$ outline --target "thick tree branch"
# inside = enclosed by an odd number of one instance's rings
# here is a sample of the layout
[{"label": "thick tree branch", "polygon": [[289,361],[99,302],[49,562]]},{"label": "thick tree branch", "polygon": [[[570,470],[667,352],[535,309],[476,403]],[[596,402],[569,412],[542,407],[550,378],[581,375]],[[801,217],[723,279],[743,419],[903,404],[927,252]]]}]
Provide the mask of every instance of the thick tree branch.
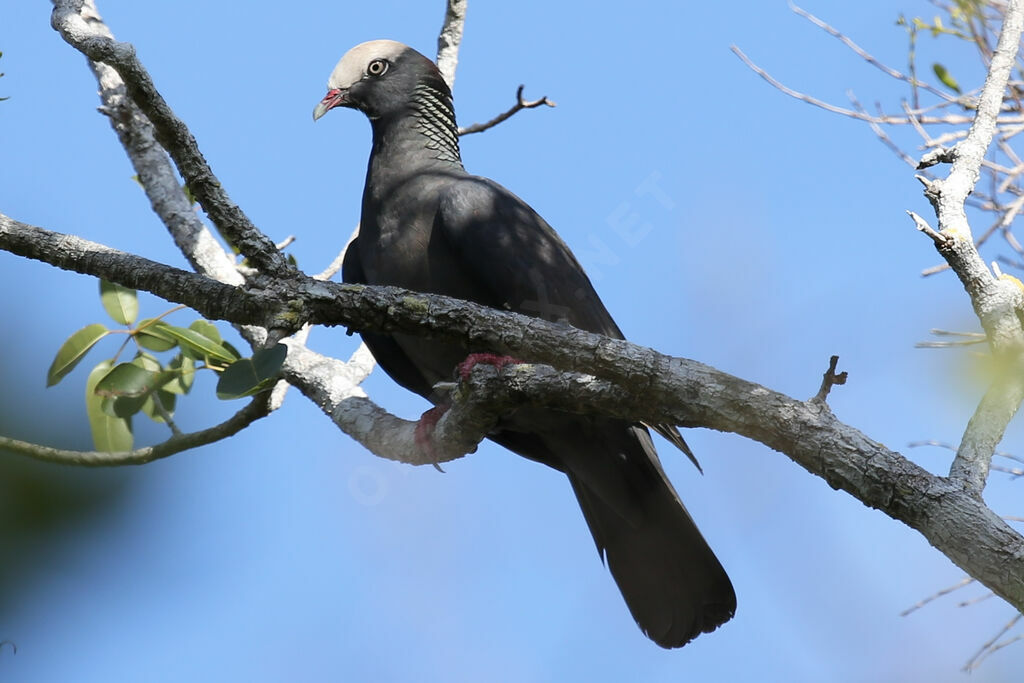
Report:
[{"label": "thick tree branch", "polygon": [[124,81],[128,95],[153,125],[156,138],[173,159],[187,185],[222,234],[246,256],[254,266],[269,274],[282,275],[294,270],[276,246],[254,226],[241,209],[231,201],[199,150],[197,143],[185,124],[175,115],[156,88],[150,76],[136,56],[132,45],[115,41],[103,25],[92,3],[84,0],[55,0],[50,23],[67,42],[81,52],[93,62],[102,62],[113,68]]},{"label": "thick tree branch", "polygon": [[[666,356],[643,347],[541,320],[434,295],[417,294],[394,288],[342,285],[299,276],[268,282],[258,289],[234,288],[206,278],[0,217],[0,248],[120,282],[192,306],[208,317],[272,327],[275,320],[306,318],[309,322],[346,325],[361,330],[405,333],[464,343],[467,347],[492,349],[530,361],[584,373],[590,377],[513,366],[501,372],[509,380],[508,396],[502,399],[486,394],[442,419],[437,428],[443,443],[447,426],[463,443],[443,457],[455,457],[472,448],[494,422],[495,409],[530,401],[561,409],[605,412],[629,419],[707,427],[741,434],[786,454],[816,475],[918,530],[962,568],[1019,609],[1024,609],[1024,540],[958,482],[933,475],[839,420],[819,402],[796,400],[690,360]],[[356,391],[339,391],[328,383],[345,364],[314,356],[310,362],[337,364],[317,373],[303,367],[305,356],[301,350],[292,360],[298,372],[286,376],[336,420],[363,426],[362,441],[373,450],[404,461],[423,462],[412,450],[411,423],[392,423]],[[397,435],[389,441],[375,432],[389,432],[380,421],[390,424]],[[311,386],[309,377],[321,378],[325,385]],[[339,387],[352,386],[341,379]]]},{"label": "thick tree branch", "polygon": [[227,420],[217,425],[197,432],[178,434],[155,446],[141,448],[126,452],[113,453],[92,451],[77,451],[54,448],[0,436],[0,450],[7,450],[39,460],[60,464],[93,467],[140,465],[229,438],[271,412],[271,392],[268,391],[254,398],[244,407]]},{"label": "thick tree branch", "polygon": [[186,305],[214,319],[222,319],[241,324],[259,324],[268,322],[267,311],[259,308],[269,303],[254,293],[193,273],[169,266],[70,235],[49,231],[22,223],[0,213],[0,248],[18,255],[45,262],[60,268],[109,280],[130,288],[148,291],[168,300]]}]

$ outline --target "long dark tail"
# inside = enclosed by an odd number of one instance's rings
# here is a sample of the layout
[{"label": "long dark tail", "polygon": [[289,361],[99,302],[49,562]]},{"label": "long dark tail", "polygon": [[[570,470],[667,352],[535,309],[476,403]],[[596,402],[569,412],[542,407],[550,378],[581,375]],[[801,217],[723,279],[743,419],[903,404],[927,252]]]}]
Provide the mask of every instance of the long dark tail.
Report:
[{"label": "long dark tail", "polygon": [[627,519],[614,508],[606,503],[571,473],[569,478],[591,532],[636,622],[646,635],[659,645],[666,648],[682,647],[701,633],[711,632],[731,618],[736,610],[736,597],[728,576],[675,494],[667,483],[658,490],[651,490],[642,503],[639,518]]},{"label": "long dark tail", "polygon": [[622,421],[547,414],[548,422],[544,423],[539,413],[533,412],[529,422],[538,432],[502,431],[489,437],[516,452],[567,473],[601,557],[606,561],[636,622],[648,637],[664,648],[682,647],[701,633],[711,632],[734,616],[737,598],[727,574],[690,517],[664,473],[647,430]]}]

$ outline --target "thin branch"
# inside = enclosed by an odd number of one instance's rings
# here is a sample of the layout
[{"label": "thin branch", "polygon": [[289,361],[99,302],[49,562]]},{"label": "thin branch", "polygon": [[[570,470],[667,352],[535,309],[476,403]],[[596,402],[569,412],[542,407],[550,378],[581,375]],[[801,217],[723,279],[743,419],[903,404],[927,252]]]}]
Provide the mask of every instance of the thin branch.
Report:
[{"label": "thin branch", "polygon": [[461,136],[485,131],[501,123],[520,111],[524,109],[530,109],[542,106],[554,107],[557,105],[545,96],[533,101],[524,100],[523,95],[524,85],[520,85],[517,89],[516,94],[516,103],[506,111],[484,123],[476,123],[466,127],[460,127],[457,133]]},{"label": "thin branch", "polygon": [[160,444],[124,452],[112,453],[92,451],[77,451],[53,448],[0,436],[0,450],[6,450],[38,460],[60,464],[93,467],[107,467],[144,464],[173,455],[180,452],[196,448],[229,438],[270,413],[269,391],[256,397],[231,417],[218,425],[192,433],[176,434]]},{"label": "thin branch", "polygon": [[789,2],[790,10],[806,19],[839,40],[870,65],[874,66],[891,77],[912,84],[916,87],[923,89],[951,102],[957,100],[947,93],[915,78],[911,78],[903,73],[884,64],[868,53],[851,39],[824,21],[793,3]]},{"label": "thin branch", "polygon": [[[737,47],[733,45],[729,49],[743,61],[746,66],[779,91],[789,96],[822,109],[858,120],[881,124],[902,125],[912,125],[911,119],[906,116],[887,115],[875,116],[836,106],[790,88],[784,85],[758,66]],[[959,125],[971,123],[974,117],[963,115],[929,116],[920,116],[918,110],[911,110],[916,117],[916,122],[927,125],[937,124],[950,125]],[[998,118],[1000,123],[1024,123],[1024,116],[1017,114]]]},{"label": "thin branch", "polygon": [[[869,120],[867,123],[879,139],[885,145],[913,169],[915,166],[916,162],[894,142],[882,128],[879,124]],[[847,95],[856,111],[867,116],[867,112],[852,91],[847,91]]]},{"label": "thin branch", "polygon": [[910,607],[900,612],[900,617],[905,617],[936,599],[944,596],[968,585],[976,581],[972,577],[966,576],[957,583],[949,587],[940,590],[932,595],[921,600]]},{"label": "thin branch", "polygon": [[1006,624],[989,640],[983,644],[977,653],[969,659],[963,668],[964,671],[973,671],[983,660],[996,651],[1020,639],[1024,636],[1018,636],[1008,641],[996,643],[1001,638],[1020,621],[1023,615],[1018,613]]}]

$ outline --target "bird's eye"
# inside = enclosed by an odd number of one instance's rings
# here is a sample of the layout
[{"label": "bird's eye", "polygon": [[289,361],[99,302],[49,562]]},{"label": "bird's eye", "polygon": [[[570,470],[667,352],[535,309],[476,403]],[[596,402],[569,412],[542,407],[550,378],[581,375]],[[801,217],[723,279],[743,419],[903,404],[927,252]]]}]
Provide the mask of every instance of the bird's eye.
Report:
[{"label": "bird's eye", "polygon": [[388,62],[383,59],[375,59],[369,63],[367,67],[367,74],[373,76],[381,76],[388,70]]}]

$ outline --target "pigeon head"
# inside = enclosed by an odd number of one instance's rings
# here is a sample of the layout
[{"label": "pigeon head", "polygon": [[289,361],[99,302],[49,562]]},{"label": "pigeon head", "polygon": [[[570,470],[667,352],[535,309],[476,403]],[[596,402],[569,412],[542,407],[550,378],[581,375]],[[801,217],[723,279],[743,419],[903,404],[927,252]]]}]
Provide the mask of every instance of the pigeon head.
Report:
[{"label": "pigeon head", "polygon": [[425,86],[439,93],[450,102],[451,96],[450,90],[433,62],[415,50],[399,42],[388,40],[376,40],[359,44],[348,51],[336,65],[328,81],[328,92],[312,112],[315,121],[335,107],[346,107],[361,110],[372,120],[407,111]]}]

